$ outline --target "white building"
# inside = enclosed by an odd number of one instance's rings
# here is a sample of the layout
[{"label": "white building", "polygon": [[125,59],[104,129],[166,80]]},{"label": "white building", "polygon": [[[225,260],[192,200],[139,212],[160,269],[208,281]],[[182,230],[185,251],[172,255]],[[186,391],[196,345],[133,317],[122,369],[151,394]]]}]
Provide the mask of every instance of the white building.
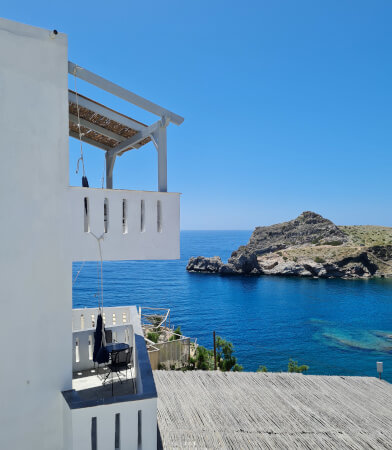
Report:
[{"label": "white building", "polygon": [[[135,384],[115,383],[113,396],[108,385],[103,386],[96,375],[79,378],[75,375],[93,369],[91,347],[98,310],[72,310],[72,261],[99,260],[99,244],[104,260],[175,259],[179,257],[179,193],[167,193],[166,158],[166,128],[170,123],[181,124],[181,117],[68,61],[67,35],[0,19],[0,136],[3,170],[1,180],[1,278],[2,350],[0,432],[0,449],[149,449],[156,448],[157,432],[157,395],[136,307],[104,308],[106,326],[120,342],[127,342],[133,349],[134,368],[131,373]],[[112,190],[113,163],[125,151],[142,146],[151,139],[156,144],[158,159],[158,192]],[[68,149],[69,136],[78,137],[80,128],[83,140],[106,152],[106,189],[69,187]],[[147,126],[67,89],[69,73],[157,115],[157,123]]]}]

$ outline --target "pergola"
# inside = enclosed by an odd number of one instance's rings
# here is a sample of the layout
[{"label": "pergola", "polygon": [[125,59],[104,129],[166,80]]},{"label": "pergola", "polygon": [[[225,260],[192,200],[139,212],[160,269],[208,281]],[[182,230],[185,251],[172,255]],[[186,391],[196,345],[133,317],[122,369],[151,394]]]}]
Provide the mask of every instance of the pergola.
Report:
[{"label": "pergola", "polygon": [[68,62],[68,73],[73,75],[130,103],[158,116],[159,120],[148,126],[69,89],[69,135],[105,151],[106,167],[106,188],[113,189],[113,169],[117,157],[132,149],[137,149],[152,141],[158,152],[158,191],[167,192],[167,133],[166,129],[170,122],[180,126],[184,119],[180,116],[150,101],[71,62]]}]

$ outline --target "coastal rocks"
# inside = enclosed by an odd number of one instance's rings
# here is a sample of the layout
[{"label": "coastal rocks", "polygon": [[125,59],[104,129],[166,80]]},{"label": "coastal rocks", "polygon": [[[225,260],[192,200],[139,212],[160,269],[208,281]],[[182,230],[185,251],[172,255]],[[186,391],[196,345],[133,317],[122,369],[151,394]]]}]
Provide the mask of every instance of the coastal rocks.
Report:
[{"label": "coastal rocks", "polygon": [[263,274],[268,275],[300,276],[305,277],[330,278],[365,278],[373,276],[378,268],[368,259],[366,252],[356,257],[350,258],[340,261],[326,261],[321,263],[311,259],[298,260],[296,261],[285,260],[281,257],[275,255],[268,258],[259,257],[259,264],[260,270]]},{"label": "coastal rocks", "polygon": [[186,270],[190,272],[211,273],[218,273],[224,275],[246,274],[251,275],[258,275],[260,272],[256,257],[252,262],[245,259],[237,260],[233,261],[234,263],[223,264],[220,257],[216,256],[212,257],[205,257],[199,256],[197,257],[191,257],[188,262]]},{"label": "coastal rocks", "polygon": [[386,245],[382,246],[378,245],[377,246],[373,246],[369,248],[369,252],[376,257],[382,260],[387,262],[392,260],[392,245]]},{"label": "coastal rocks", "polygon": [[200,256],[196,257],[191,257],[188,262],[186,269],[187,271],[194,272],[218,273],[223,265],[221,258],[217,256],[213,257],[207,257]]},{"label": "coastal rocks", "polygon": [[352,236],[341,230],[349,227],[338,227],[332,222],[313,212],[306,211],[292,221],[265,227],[256,227],[247,245],[241,246],[234,251],[226,264],[217,256],[208,258],[200,256],[189,260],[187,270],[191,272],[210,273],[224,275],[248,275],[252,276],[263,275],[293,276],[327,278],[366,278],[374,276],[387,276],[392,273],[392,245],[374,245],[369,247],[356,243]]},{"label": "coastal rocks", "polygon": [[259,266],[256,253],[245,252],[243,253],[237,252],[233,252],[231,256],[228,261],[227,265],[231,268],[237,273],[249,274],[253,272],[254,273],[259,271]]}]

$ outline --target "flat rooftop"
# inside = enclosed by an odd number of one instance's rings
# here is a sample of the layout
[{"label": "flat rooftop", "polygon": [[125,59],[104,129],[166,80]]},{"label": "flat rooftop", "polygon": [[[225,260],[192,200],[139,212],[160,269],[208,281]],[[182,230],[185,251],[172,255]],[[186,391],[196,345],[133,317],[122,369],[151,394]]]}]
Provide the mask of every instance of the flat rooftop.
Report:
[{"label": "flat rooftop", "polygon": [[193,371],[184,372],[170,371],[154,371],[154,377],[158,393],[158,448],[175,449],[204,448],[246,449],[392,449],[392,385],[376,378],[364,377],[322,376],[281,373],[232,373]]}]

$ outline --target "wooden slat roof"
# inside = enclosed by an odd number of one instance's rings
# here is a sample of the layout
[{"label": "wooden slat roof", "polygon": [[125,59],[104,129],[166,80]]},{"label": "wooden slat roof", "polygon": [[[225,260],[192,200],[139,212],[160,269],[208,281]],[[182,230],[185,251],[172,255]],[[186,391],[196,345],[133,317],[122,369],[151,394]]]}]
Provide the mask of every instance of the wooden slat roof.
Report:
[{"label": "wooden slat roof", "polygon": [[[135,135],[139,131],[126,125],[118,121],[114,120],[108,117],[103,114],[99,114],[88,107],[79,105],[79,116],[82,121],[81,126],[82,140],[93,145],[95,145],[105,150],[111,149],[117,146],[122,141]],[[135,123],[142,127],[148,127],[144,124],[109,108],[82,95],[77,94],[80,100],[86,100],[91,103],[98,106],[101,110],[105,110],[113,113],[120,118],[123,117],[126,122],[130,121]],[[78,124],[71,120],[69,122],[69,132],[72,137],[79,138]],[[69,98],[69,114],[75,117],[78,116],[76,101]],[[150,142],[152,138],[148,137],[136,144],[138,148]],[[109,131],[110,137],[97,130],[98,127]],[[95,129],[89,128],[88,123],[96,125]],[[76,95],[72,90],[69,90],[70,93]]]},{"label": "wooden slat roof", "polygon": [[364,377],[322,376],[281,373],[233,373],[193,371],[153,371],[158,394],[158,448],[171,449],[290,449],[337,449],[341,450],[392,449],[392,385],[376,378]]}]

